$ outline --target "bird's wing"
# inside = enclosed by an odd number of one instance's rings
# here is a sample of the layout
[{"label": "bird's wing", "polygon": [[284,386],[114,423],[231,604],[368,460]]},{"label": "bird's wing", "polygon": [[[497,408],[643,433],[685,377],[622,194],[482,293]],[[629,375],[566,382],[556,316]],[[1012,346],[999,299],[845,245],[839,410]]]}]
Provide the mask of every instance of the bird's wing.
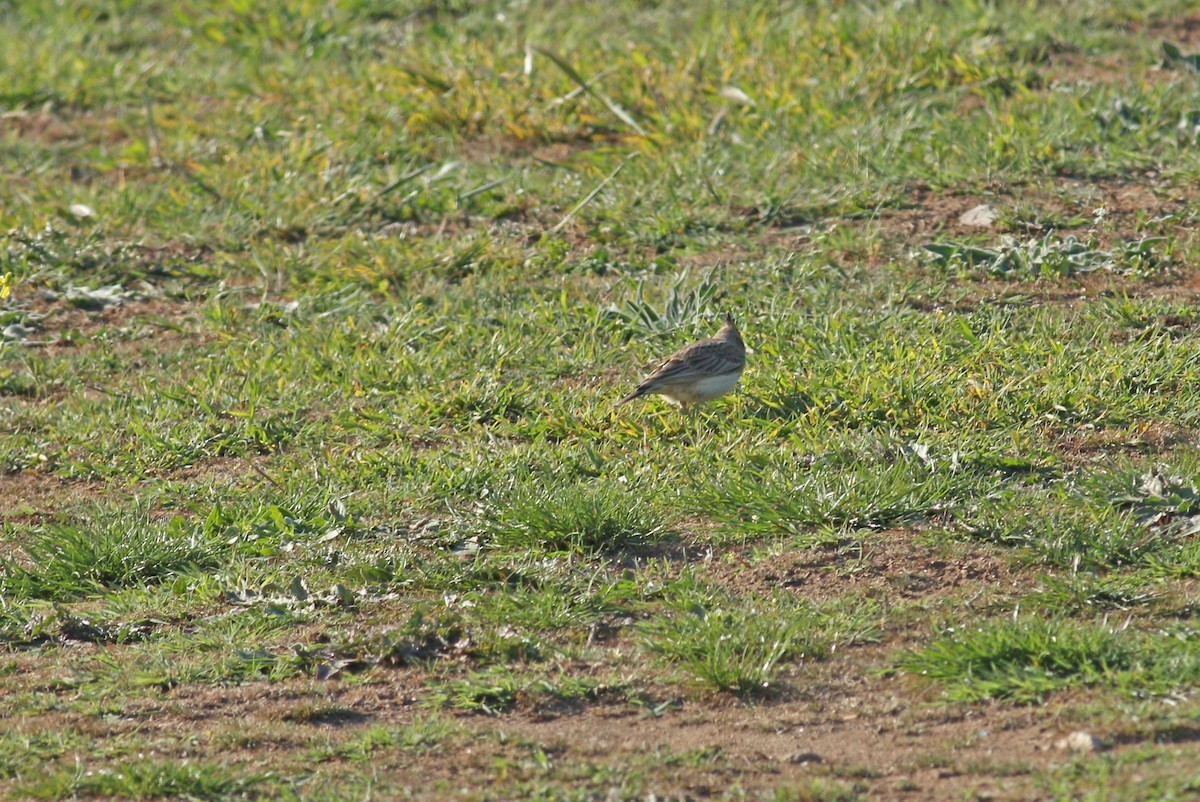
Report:
[{"label": "bird's wing", "polygon": [[643,386],[654,384],[670,384],[689,381],[699,377],[719,375],[740,371],[744,365],[744,360],[739,358],[727,343],[714,340],[706,340],[694,344],[669,357],[662,365],[643,382]]}]

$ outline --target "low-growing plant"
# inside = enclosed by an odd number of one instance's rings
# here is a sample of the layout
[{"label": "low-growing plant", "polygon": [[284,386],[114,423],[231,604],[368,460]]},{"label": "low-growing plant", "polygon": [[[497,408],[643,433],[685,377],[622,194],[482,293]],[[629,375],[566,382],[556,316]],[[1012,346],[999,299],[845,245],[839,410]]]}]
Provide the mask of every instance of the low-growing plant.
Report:
[{"label": "low-growing plant", "polygon": [[68,600],[101,593],[105,590],[151,584],[200,569],[216,568],[222,564],[230,552],[229,545],[206,535],[190,521],[178,515],[166,521],[156,520],[145,512],[110,515],[97,511],[91,518],[75,523],[50,523],[35,533],[25,547],[28,563],[9,559],[0,564],[0,592],[21,597],[55,600]]},{"label": "low-growing plant", "polygon": [[1200,569],[1195,535],[1200,531],[1199,495],[1191,482],[1180,475],[1163,473],[1140,462],[1117,464],[1108,471],[1089,473],[1049,487],[1006,491],[991,503],[962,513],[959,521],[971,536],[1011,547],[1024,547],[1027,561],[1079,571],[1101,571],[1114,568],[1151,568],[1157,576],[1192,576]]},{"label": "low-growing plant", "polygon": [[64,769],[21,785],[21,793],[33,798],[58,799],[82,796],[98,796],[134,799],[182,798],[200,800],[250,799],[256,797],[255,789],[268,780],[267,775],[241,774],[227,766],[172,760],[137,760],[106,766]]},{"label": "low-growing plant", "polygon": [[470,712],[480,712],[494,715],[506,711],[515,705],[522,688],[520,679],[505,667],[486,671],[469,673],[465,676],[449,679],[435,684],[429,697],[432,704]]},{"label": "low-growing plant", "polygon": [[1022,598],[1022,604],[1031,609],[1052,609],[1071,614],[1110,610],[1126,610],[1151,603],[1162,594],[1148,587],[1145,582],[1137,578],[1114,575],[1103,576],[1092,573],[1079,573],[1063,577],[1055,576],[1044,576],[1039,579],[1039,588]]},{"label": "low-growing plant", "polygon": [[990,482],[957,467],[955,459],[934,460],[922,449],[923,458],[911,448],[898,447],[892,453],[864,454],[844,460],[835,455],[805,459],[800,455],[786,453],[750,459],[726,466],[721,476],[698,483],[695,502],[700,510],[725,524],[726,531],[745,535],[803,534],[817,527],[856,528],[914,524],[950,512],[960,501],[984,495]]},{"label": "low-growing plant", "polygon": [[668,664],[680,668],[703,685],[716,690],[752,695],[770,692],[784,662],[800,656],[819,657],[825,653],[833,637],[820,614],[803,604],[784,597],[765,599],[736,599],[693,583],[686,578],[668,591],[668,608],[637,625],[646,648]]},{"label": "low-growing plant", "polygon": [[958,701],[978,701],[988,699],[1008,699],[1033,703],[1060,689],[1100,685],[1138,694],[1167,693],[1190,687],[1200,676],[1200,651],[1190,630],[1146,632],[1100,623],[1048,620],[1026,615],[1015,619],[945,628],[928,645],[901,653],[895,665],[907,673],[922,676],[944,687],[946,698]]},{"label": "low-growing plant", "polygon": [[588,484],[527,485],[504,495],[490,507],[483,529],[492,541],[505,548],[556,551],[610,552],[657,541],[667,535],[666,519],[658,510],[650,493],[614,480],[602,479]]},{"label": "low-growing plant", "polygon": [[461,731],[461,727],[452,720],[442,718],[435,714],[420,718],[403,727],[372,726],[351,738],[315,749],[312,757],[319,761],[338,759],[357,761],[368,760],[382,750],[399,749],[422,754],[437,748],[449,738]]},{"label": "low-growing plant", "polygon": [[604,313],[605,318],[617,324],[629,334],[637,333],[642,335],[659,336],[694,327],[701,315],[719,296],[719,286],[711,273],[694,286],[684,289],[688,282],[688,273],[684,270],[667,290],[667,296],[661,310],[645,297],[647,285],[645,280],[639,281],[636,286],[634,296],[620,305],[611,305]]},{"label": "low-growing plant", "polygon": [[844,784],[835,780],[823,779],[812,779],[796,785],[791,785],[776,789],[767,799],[771,802],[854,802],[864,798],[856,786]]},{"label": "low-growing plant", "polygon": [[480,671],[473,671],[464,675],[431,680],[428,702],[434,706],[493,715],[508,711],[518,704],[548,705],[593,700],[610,690],[621,691],[621,686],[611,686],[587,676],[576,676],[561,671],[552,675],[543,670],[523,671],[518,672],[507,666],[493,666]]},{"label": "low-growing plant", "polygon": [[610,567],[587,571],[564,567],[560,576],[545,577],[538,583],[516,583],[499,587],[491,586],[464,593],[462,601],[471,604],[471,617],[487,619],[508,627],[524,627],[533,630],[574,630],[586,633],[601,620],[631,615],[643,591],[630,575],[615,574]]},{"label": "low-growing plant", "polygon": [[1124,242],[1111,249],[1103,249],[1094,241],[1082,241],[1071,235],[1061,238],[1050,235],[1040,239],[1034,238],[1026,240],[1005,236],[999,245],[989,248],[949,242],[927,244],[925,248],[936,264],[944,269],[965,273],[980,272],[989,275],[1018,279],[1061,278],[1102,269],[1120,273],[1143,274],[1162,267],[1159,250],[1166,242],[1165,237],[1143,237],[1137,240]]}]

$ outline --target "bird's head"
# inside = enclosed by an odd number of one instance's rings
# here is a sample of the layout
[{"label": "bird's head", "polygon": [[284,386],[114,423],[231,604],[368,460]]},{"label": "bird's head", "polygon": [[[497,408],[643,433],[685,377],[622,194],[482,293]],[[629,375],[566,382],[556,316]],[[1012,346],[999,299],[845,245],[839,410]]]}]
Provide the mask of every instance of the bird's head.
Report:
[{"label": "bird's head", "polygon": [[734,342],[743,347],[744,346],[741,334],[736,324],[732,312],[726,312],[723,318],[723,324],[716,336],[723,339]]}]

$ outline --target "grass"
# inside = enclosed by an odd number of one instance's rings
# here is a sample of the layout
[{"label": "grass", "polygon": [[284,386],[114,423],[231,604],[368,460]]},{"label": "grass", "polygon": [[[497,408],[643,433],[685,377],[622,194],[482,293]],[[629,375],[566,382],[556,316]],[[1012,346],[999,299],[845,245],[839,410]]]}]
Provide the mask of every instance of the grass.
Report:
[{"label": "grass", "polygon": [[63,799],[83,795],[140,799],[152,799],[167,796],[180,796],[195,799],[253,798],[256,786],[262,784],[263,778],[238,776],[224,767],[155,762],[147,763],[138,762],[97,770],[83,770],[71,775],[55,775],[21,789],[29,798],[44,799]]},{"label": "grass", "polygon": [[778,671],[780,661],[802,651],[804,631],[802,625],[763,617],[759,610],[753,608],[744,612],[731,612],[719,608],[709,611],[696,604],[682,615],[659,622],[647,630],[647,647],[669,662],[678,664],[689,674],[715,689],[743,694],[763,693],[770,690]]},{"label": "grass", "polygon": [[[811,457],[802,454],[748,455],[750,464],[761,469],[740,467],[734,475],[702,483],[697,505],[735,532],[761,534],[801,534],[817,527],[850,528],[883,527],[918,523],[948,513],[960,499],[977,497],[988,493],[988,481],[957,476],[956,455],[944,455],[944,465],[937,465],[925,446],[916,443],[879,447],[874,444],[859,444],[860,452]],[[806,456],[812,464],[805,466]]]},{"label": "grass", "polygon": [[164,525],[153,521],[144,513],[135,512],[131,515],[108,517],[99,512],[95,527],[60,525],[48,526],[27,541],[26,552],[33,569],[10,563],[5,572],[5,590],[11,595],[53,600],[66,600],[101,593],[105,590],[161,581],[194,571],[217,568],[225,551],[211,539],[188,532],[185,520],[176,516]]},{"label": "grass", "polygon": [[676,667],[705,687],[749,697],[772,693],[782,667],[787,663],[804,658],[821,659],[835,644],[844,646],[869,637],[870,609],[851,610],[848,615],[836,610],[816,610],[783,596],[770,599],[732,598],[686,579],[667,591],[668,615],[645,622],[641,627],[645,647],[668,665]]},{"label": "grass", "polygon": [[520,488],[510,494],[506,494],[486,513],[485,534],[497,544],[505,548],[529,551],[538,549],[587,552],[616,551],[652,542],[664,535],[665,523],[652,507],[654,491],[650,488],[626,487],[618,482],[593,482],[585,484],[546,487],[542,484]]},{"label": "grass", "polygon": [[[1195,9],[1181,0],[1016,4],[792,4],[241,2],[225,4],[72,1],[0,9],[0,553],[0,715],[16,723],[0,742],[1,797],[417,797],[585,799],[663,796],[735,799],[961,798],[985,787],[1017,797],[1087,798],[1101,781],[1114,798],[1188,798],[1196,739],[1145,736],[1122,712],[1195,714],[1192,630],[1200,563],[1196,214]],[[726,310],[737,314],[751,352],[738,392],[685,415],[658,401],[613,408],[657,359],[703,335]],[[1081,712],[1112,753],[1055,765],[1033,745],[1003,761],[982,753],[983,729],[1025,744]],[[894,775],[930,755],[947,755],[944,783]],[[984,202],[998,210],[992,226],[968,227],[958,216]],[[823,761],[787,761],[810,736]],[[838,736],[862,754],[826,748]]]},{"label": "grass", "polygon": [[1099,576],[1092,574],[1078,574],[1068,577],[1043,576],[1040,588],[1027,596],[1027,602],[1037,607],[1053,607],[1066,612],[1077,614],[1090,610],[1126,610],[1153,602],[1158,596],[1154,589],[1136,577],[1114,576]]},{"label": "grass", "polygon": [[458,727],[453,723],[431,715],[404,728],[396,729],[377,726],[370,728],[352,740],[345,742],[333,742],[328,748],[317,751],[316,757],[320,760],[339,759],[353,761],[366,761],[381,750],[398,748],[424,753],[437,749],[448,738],[457,733]]},{"label": "grass", "polygon": [[1028,702],[1043,700],[1048,694],[1064,688],[1102,685],[1137,694],[1166,694],[1187,690],[1194,682],[1199,665],[1188,627],[1151,633],[1116,628],[1110,625],[1078,622],[1050,622],[1027,618],[948,630],[925,647],[902,655],[896,664],[905,671],[927,677],[944,685],[949,698],[972,700],[1007,698]]}]

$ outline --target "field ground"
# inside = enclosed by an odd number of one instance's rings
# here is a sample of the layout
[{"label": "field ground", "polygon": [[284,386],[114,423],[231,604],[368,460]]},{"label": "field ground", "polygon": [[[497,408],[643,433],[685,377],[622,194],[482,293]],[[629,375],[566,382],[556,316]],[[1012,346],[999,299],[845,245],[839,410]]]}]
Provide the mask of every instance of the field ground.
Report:
[{"label": "field ground", "polygon": [[[1200,797],[1200,264],[1195,231],[1200,168],[1200,16],[1190,2],[858,3],[229,2],[0,3],[0,402],[0,798],[374,799],[1187,800]],[[724,309],[736,313],[752,354],[737,393],[685,414],[655,400],[613,407],[662,355],[712,330]],[[986,203],[992,219],[973,225],[961,215]]]}]

